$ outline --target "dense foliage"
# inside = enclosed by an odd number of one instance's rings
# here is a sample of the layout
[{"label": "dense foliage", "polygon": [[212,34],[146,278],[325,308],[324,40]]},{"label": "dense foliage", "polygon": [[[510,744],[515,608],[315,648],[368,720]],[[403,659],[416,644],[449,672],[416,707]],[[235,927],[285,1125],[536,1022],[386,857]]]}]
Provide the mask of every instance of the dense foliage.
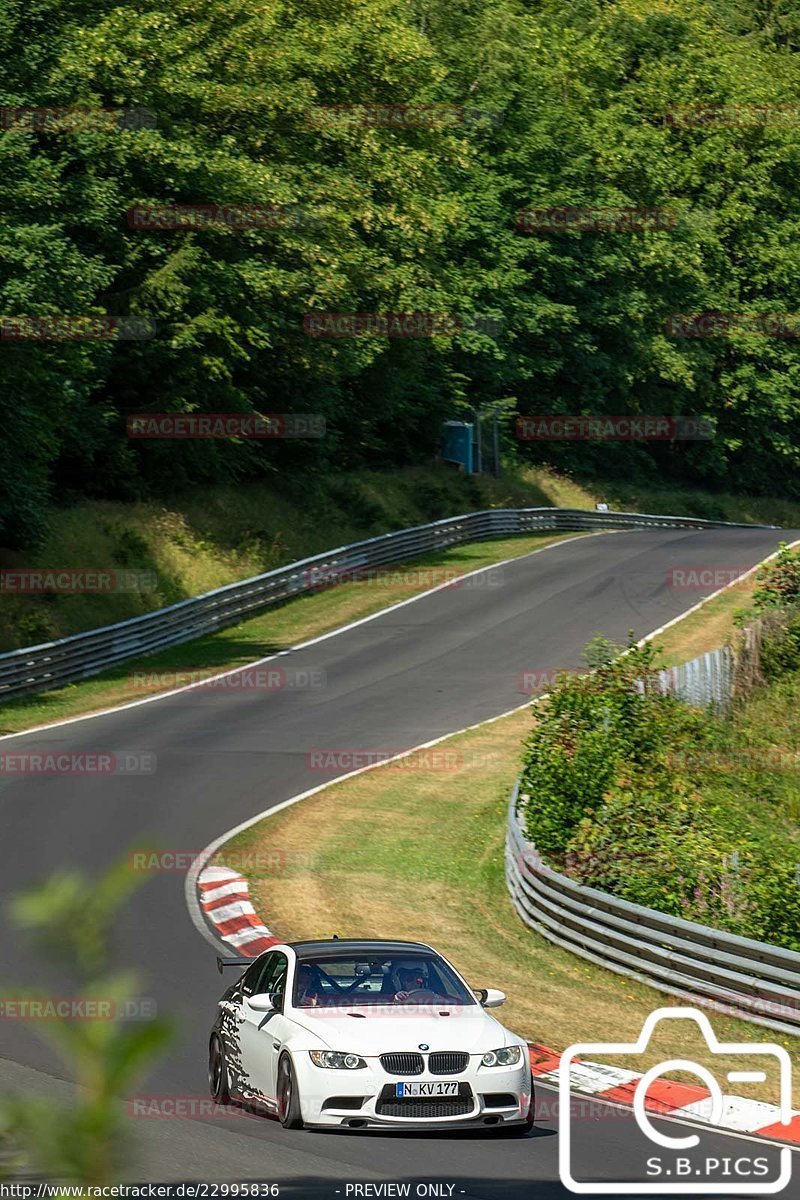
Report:
[{"label": "dense foliage", "polygon": [[[0,0],[0,106],[65,106],[146,111],[152,121],[74,130],[4,119],[0,128],[0,316],[106,313],[154,320],[155,337],[131,341],[1,339],[0,542],[23,544],[34,535],[43,500],[87,494],[123,498],[267,472],[304,474],[425,459],[436,450],[441,418],[502,399],[522,413],[674,413],[711,417],[717,436],[697,442],[527,444],[525,451],[577,467],[758,490],[767,484],[799,495],[798,363],[794,339],[740,333],[703,339],[670,337],[664,327],[669,313],[800,312],[796,212],[800,119],[680,124],[669,111],[690,105],[800,106],[799,22],[789,6],[662,0],[556,2],[397,0],[184,0],[86,4],[80,0]],[[312,441],[129,441],[123,417],[141,410],[314,412],[327,419],[328,436]],[[302,319],[312,313],[415,312],[482,314],[500,323],[433,338],[308,337]],[[675,214],[675,226],[649,232],[517,232],[517,214],[526,207],[573,206],[660,206]],[[293,205],[300,218],[275,228],[131,229],[125,213],[142,204]],[[319,105],[449,104],[466,108],[470,119],[408,126],[309,120]]]},{"label": "dense foliage", "polygon": [[754,608],[760,615],[760,645],[758,654],[761,673],[767,679],[774,679],[789,671],[800,671],[800,549],[792,549],[786,542],[781,542],[776,557],[760,568],[756,575],[756,584],[753,595]]},{"label": "dense foliage", "polygon": [[790,606],[800,602],[800,549],[791,548],[786,542],[781,542],[777,553],[773,559],[760,567],[756,574],[756,585],[753,596],[753,602],[756,610],[763,613],[772,609]]},{"label": "dense foliage", "polygon": [[800,950],[800,836],[798,832],[797,751],[791,749],[800,731],[795,714],[800,696],[800,673],[788,673],[730,719],[714,718],[649,685],[657,661],[650,645],[614,659],[612,647],[593,647],[590,663],[596,668],[589,676],[564,675],[538,713],[536,725],[526,743],[521,790],[528,835],[547,860],[583,883],[664,912]]}]

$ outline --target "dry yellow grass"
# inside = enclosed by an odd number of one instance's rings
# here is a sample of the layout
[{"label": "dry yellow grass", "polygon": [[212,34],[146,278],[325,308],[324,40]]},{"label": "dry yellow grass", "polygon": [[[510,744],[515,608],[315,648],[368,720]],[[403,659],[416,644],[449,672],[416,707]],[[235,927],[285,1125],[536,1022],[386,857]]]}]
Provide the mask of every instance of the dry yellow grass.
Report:
[{"label": "dry yellow grass", "polygon": [[663,648],[662,656],[666,666],[685,662],[727,643],[734,635],[736,628],[734,619],[737,613],[751,608],[754,585],[754,575],[749,577],[703,605],[698,611],[687,616],[654,639],[656,645]]},{"label": "dry yellow grass", "polygon": [[[504,885],[503,850],[508,794],[519,765],[520,742],[532,720],[527,710],[447,740],[447,748],[462,752],[457,771],[386,765],[325,790],[259,823],[227,845],[229,857],[281,852],[287,865],[277,873],[249,873],[255,907],[270,927],[288,940],[333,935],[407,938],[432,943],[459,967],[474,986],[499,986],[509,995],[502,1019],[529,1040],[561,1049],[576,1041],[633,1041],[650,1011],[673,1002],[660,993],[591,964],[548,943],[522,924],[511,905]],[[664,1029],[643,1057],[625,1064],[640,1071],[668,1057],[689,1057],[719,1072],[737,1067],[736,1060],[712,1057],[684,1023]],[[717,1036],[724,1041],[780,1041],[797,1057],[797,1041],[751,1025],[712,1015]],[[761,1085],[740,1085],[736,1089],[760,1099],[775,1100]],[[795,1102],[800,1108],[800,1087],[796,1087]]]}]

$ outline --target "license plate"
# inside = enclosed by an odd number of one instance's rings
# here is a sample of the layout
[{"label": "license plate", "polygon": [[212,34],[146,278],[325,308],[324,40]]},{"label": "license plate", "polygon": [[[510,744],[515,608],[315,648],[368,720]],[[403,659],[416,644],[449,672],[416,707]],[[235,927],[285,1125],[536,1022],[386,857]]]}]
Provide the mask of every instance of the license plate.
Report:
[{"label": "license plate", "polygon": [[432,1081],[428,1082],[419,1081],[415,1082],[401,1082],[396,1084],[396,1097],[429,1097],[458,1096],[458,1082]]}]

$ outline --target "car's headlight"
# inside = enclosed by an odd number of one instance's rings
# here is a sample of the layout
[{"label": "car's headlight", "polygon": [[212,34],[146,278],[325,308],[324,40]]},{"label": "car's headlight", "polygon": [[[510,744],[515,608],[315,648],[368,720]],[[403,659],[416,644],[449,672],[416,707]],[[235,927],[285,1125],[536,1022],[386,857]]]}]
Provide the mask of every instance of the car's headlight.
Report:
[{"label": "car's headlight", "polygon": [[318,1067],[334,1069],[355,1069],[364,1068],[368,1065],[362,1058],[356,1055],[347,1053],[327,1050],[308,1051],[312,1062]]},{"label": "car's headlight", "polygon": [[518,1064],[521,1059],[521,1048],[518,1046],[512,1046],[486,1052],[482,1057],[481,1064],[486,1067],[503,1066],[513,1066]]}]

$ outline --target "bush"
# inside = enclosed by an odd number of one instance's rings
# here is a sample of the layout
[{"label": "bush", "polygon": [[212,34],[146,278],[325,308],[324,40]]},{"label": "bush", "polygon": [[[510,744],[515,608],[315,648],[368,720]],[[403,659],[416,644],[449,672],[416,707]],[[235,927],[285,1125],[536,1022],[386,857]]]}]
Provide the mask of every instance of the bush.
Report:
[{"label": "bush", "polygon": [[769,623],[763,632],[760,649],[760,664],[763,675],[767,680],[771,680],[786,672],[800,669],[800,610],[780,613],[781,619]]},{"label": "bush", "polygon": [[713,838],[696,822],[698,798],[684,781],[676,790],[675,782],[662,773],[658,778],[638,779],[635,786],[614,787],[606,796],[600,814],[581,821],[571,838],[565,860],[567,872],[580,882],[612,893],[624,899],[677,916],[685,916],[698,890],[717,880],[722,863]]},{"label": "bush", "polygon": [[751,886],[761,903],[763,936],[787,949],[800,953],[800,882],[798,878],[798,865],[790,863],[778,864],[766,862]]},{"label": "bush", "polygon": [[789,604],[800,602],[800,550],[793,550],[785,542],[781,542],[775,559],[759,569],[756,575],[756,585],[753,595],[753,601],[757,612]]},{"label": "bush", "polygon": [[[648,685],[655,667],[655,651],[649,646],[612,659],[612,647],[597,642],[587,656],[598,664],[589,677],[564,676],[556,683],[526,744],[521,789],[528,837],[551,862],[579,882],[664,913],[800,950],[800,883],[796,877],[800,846],[788,815],[782,786],[765,770],[758,755],[751,756],[753,733],[742,713],[730,721],[696,710]],[[773,640],[771,653],[786,663],[800,642],[800,614],[779,644]],[[781,740],[790,731],[769,730]]]},{"label": "bush", "polygon": [[656,652],[650,644],[639,648],[631,643],[625,655],[616,658],[619,648],[599,639],[589,647],[586,656],[591,675],[561,675],[541,710],[541,717],[526,743],[521,791],[535,795],[535,803],[528,807],[529,835],[543,853],[563,854],[577,823],[601,809],[609,789],[644,768],[655,774],[665,771],[666,752],[676,735],[702,734],[702,724],[682,705],[650,685],[656,669]]}]

